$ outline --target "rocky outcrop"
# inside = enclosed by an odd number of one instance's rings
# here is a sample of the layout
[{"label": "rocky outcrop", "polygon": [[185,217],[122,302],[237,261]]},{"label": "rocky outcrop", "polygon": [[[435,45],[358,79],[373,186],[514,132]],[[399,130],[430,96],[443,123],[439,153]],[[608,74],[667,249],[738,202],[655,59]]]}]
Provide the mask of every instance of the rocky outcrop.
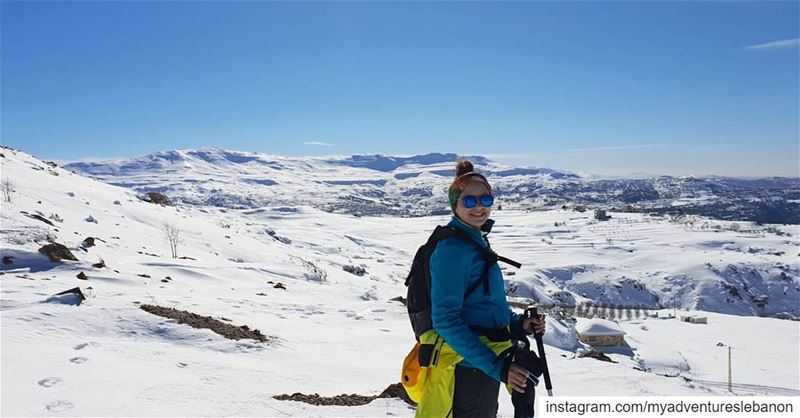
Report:
[{"label": "rocky outcrop", "polygon": [[61,262],[59,261],[64,260],[79,261],[70,251],[67,247],[62,244],[56,243],[48,244],[41,248],[37,251],[47,256],[51,261],[56,262]]}]

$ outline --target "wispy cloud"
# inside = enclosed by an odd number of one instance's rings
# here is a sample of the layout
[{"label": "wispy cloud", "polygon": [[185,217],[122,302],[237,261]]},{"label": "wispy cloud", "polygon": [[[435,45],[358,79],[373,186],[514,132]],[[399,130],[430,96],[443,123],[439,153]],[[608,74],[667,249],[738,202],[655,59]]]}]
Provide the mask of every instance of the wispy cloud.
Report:
[{"label": "wispy cloud", "polygon": [[790,39],[771,42],[761,44],[753,45],[746,47],[746,49],[751,50],[763,50],[781,48],[800,47],[800,37],[795,39]]},{"label": "wispy cloud", "polygon": [[323,142],[315,141],[307,141],[302,143],[303,145],[310,146],[329,147],[335,146],[332,144]]},{"label": "wispy cloud", "polygon": [[594,147],[590,148],[570,149],[566,152],[575,153],[591,153],[595,152],[616,151],[635,149],[652,148],[656,148],[665,147],[669,144],[641,144],[637,145],[622,145],[614,146]]}]

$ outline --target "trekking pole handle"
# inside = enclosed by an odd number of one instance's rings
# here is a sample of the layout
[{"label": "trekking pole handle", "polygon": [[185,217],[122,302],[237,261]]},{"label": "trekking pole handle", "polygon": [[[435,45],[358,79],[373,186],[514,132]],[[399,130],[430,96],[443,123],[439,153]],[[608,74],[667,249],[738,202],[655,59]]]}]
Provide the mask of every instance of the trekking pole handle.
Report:
[{"label": "trekking pole handle", "polygon": [[[524,314],[525,318],[528,318],[534,320],[538,320],[539,316],[538,310],[536,306],[534,305],[530,305],[525,309]],[[533,335],[540,335],[543,333],[538,333]]]}]

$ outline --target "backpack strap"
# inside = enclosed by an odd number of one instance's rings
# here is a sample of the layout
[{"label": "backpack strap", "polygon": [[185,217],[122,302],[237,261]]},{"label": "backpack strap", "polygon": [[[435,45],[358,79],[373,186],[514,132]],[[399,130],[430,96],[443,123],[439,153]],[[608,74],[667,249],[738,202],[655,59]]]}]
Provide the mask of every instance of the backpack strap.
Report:
[{"label": "backpack strap", "polygon": [[512,266],[516,268],[521,268],[522,264],[520,263],[505,257],[497,255],[498,261],[501,261]]},{"label": "backpack strap", "polygon": [[483,291],[485,295],[490,294],[489,287],[489,272],[491,268],[497,261],[495,253],[491,252],[484,253],[486,262],[483,270],[482,274],[479,279],[472,283],[467,290],[465,295],[465,299],[472,293],[483,283]]},{"label": "backpack strap", "polygon": [[447,225],[443,226],[439,225],[435,229],[429,238],[428,241],[429,244],[438,244],[439,241],[449,238],[455,237],[474,242],[469,236],[466,232],[458,228]]}]

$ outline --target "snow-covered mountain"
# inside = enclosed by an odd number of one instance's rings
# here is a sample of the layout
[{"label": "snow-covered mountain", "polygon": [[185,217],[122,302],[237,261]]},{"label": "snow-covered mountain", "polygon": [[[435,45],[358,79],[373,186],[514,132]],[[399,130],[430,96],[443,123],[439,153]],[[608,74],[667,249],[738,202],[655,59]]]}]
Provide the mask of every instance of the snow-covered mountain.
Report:
[{"label": "snow-covered mountain", "polygon": [[[299,392],[331,396],[349,392],[375,396],[398,379],[402,359],[414,343],[403,304],[391,299],[406,294],[403,282],[415,250],[448,215],[416,217],[354,216],[317,209],[308,194],[351,190],[350,182],[386,179],[385,189],[404,172],[438,187],[430,201],[438,200],[449,179],[453,155],[406,160],[389,158],[293,159],[213,150],[194,158],[182,152],[113,165],[96,165],[97,175],[112,180],[115,170],[141,190],[163,190],[193,203],[167,206],[141,201],[138,191],[94,180],[39,160],[21,151],[0,149],[1,184],[9,184],[0,215],[0,266],[2,337],[2,415],[108,415],[411,416],[414,410],[397,398],[380,398],[362,406],[319,406],[275,399],[275,395]],[[618,318],[629,347],[606,353],[616,364],[575,356],[587,347],[576,340],[573,320],[550,317],[545,341],[558,395],[701,395],[725,393],[727,354],[717,343],[734,346],[736,391],[742,394],[800,394],[796,321],[778,319],[800,316],[800,231],[796,226],[758,225],[699,217],[610,212],[611,218],[602,222],[587,213],[559,209],[533,212],[506,209],[496,212],[492,243],[497,252],[525,264],[521,270],[506,269],[506,285],[511,301],[566,305],[584,304],[647,307],[660,318]],[[207,329],[196,329],[138,308],[145,304],[188,311],[239,327],[261,330],[266,340],[229,340]],[[285,195],[274,193],[275,203],[239,209],[204,204],[202,189],[223,186],[239,197],[250,188],[279,186]],[[66,245],[77,261],[52,262],[38,249],[53,242]],[[679,315],[696,314],[707,316],[709,324],[690,324],[667,318],[676,305]],[[164,236],[166,222],[181,231],[175,259]],[[87,298],[77,307],[69,297],[52,295],[78,286]],[[511,415],[509,397],[501,395],[500,416]],[[537,175],[543,183],[562,181],[546,171]],[[157,174],[148,174],[140,165],[150,165]],[[481,162],[488,169],[503,171],[489,162]],[[251,180],[276,181],[269,186]]]},{"label": "snow-covered mountain", "polygon": [[[234,208],[252,208],[268,205],[304,204],[332,212],[367,215],[432,215],[448,213],[449,208],[443,193],[453,173],[456,154],[431,154],[408,157],[395,157],[379,155],[359,155],[335,158],[306,157],[295,158],[214,148],[174,150],[129,159],[103,162],[79,162],[66,165],[68,169],[117,185],[129,187],[141,192],[159,191],[180,202]],[[718,177],[673,177],[665,176],[636,180],[583,178],[572,173],[544,168],[521,168],[504,166],[480,156],[471,156],[478,169],[489,177],[504,207],[519,209],[547,209],[579,205],[596,208],[704,215],[719,219],[777,223],[800,224],[800,178],[769,178],[752,180]]]},{"label": "snow-covered mountain", "polygon": [[[408,157],[391,157],[379,155],[360,155],[336,158],[308,157],[296,158],[247,152],[229,151],[217,148],[204,148],[196,150],[173,150],[125,160],[67,164],[66,168],[115,185],[132,188],[140,192],[158,191],[179,202],[197,205],[210,205],[232,208],[254,208],[266,205],[307,205],[329,211],[352,214],[423,215],[446,213],[449,209],[442,193],[452,173],[456,154],[431,154]],[[512,169],[494,164],[482,157],[472,157],[488,174],[503,177],[525,177],[525,181],[535,178],[540,183],[576,175],[545,169]]]}]

